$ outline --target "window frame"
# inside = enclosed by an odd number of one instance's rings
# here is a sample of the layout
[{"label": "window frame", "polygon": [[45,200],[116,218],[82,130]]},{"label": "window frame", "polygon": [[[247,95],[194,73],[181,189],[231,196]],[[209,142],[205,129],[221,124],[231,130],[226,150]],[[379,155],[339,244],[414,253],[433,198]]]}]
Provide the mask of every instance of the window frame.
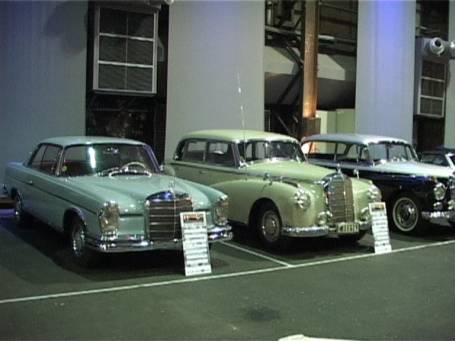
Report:
[{"label": "window frame", "polygon": [[[60,145],[52,143],[40,143],[30,157],[26,165],[27,167],[28,168],[41,173],[52,176],[58,177],[60,173],[60,170],[62,158],[62,153],[64,149],[64,147]],[[49,147],[55,147],[59,149],[58,154],[55,165],[55,169],[53,173],[48,172],[44,171],[41,167],[41,164],[45,155],[46,155],[46,152]],[[38,168],[32,167],[31,165],[35,157],[38,154],[39,150],[43,147],[45,147],[43,154],[40,161],[40,167]]]},{"label": "window frame", "polygon": [[[157,91],[157,69],[158,65],[157,61],[158,55],[158,29],[159,9],[152,7],[146,9],[112,4],[101,3],[95,5],[93,19],[93,58],[92,63],[93,67],[92,76],[92,87],[95,92],[103,93],[124,94],[135,94],[151,96],[156,95]],[[101,65],[107,65],[129,67],[135,67],[153,69],[152,90],[146,90],[123,89],[107,88],[99,88],[100,43],[100,39],[102,35],[109,37],[148,41],[153,43],[153,61],[152,65],[116,62],[105,61],[101,61]],[[100,16],[102,8],[106,8],[131,13],[136,13],[153,15],[154,20],[153,25],[154,37],[152,38],[117,34],[100,33]]]}]

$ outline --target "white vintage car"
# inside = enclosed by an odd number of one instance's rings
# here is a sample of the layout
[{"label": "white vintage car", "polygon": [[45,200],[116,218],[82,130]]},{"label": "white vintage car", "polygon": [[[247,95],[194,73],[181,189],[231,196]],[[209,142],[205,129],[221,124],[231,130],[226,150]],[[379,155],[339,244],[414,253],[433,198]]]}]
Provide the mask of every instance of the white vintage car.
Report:
[{"label": "white vintage car", "polygon": [[58,230],[68,234],[72,253],[76,260],[84,265],[90,265],[96,258],[96,251],[102,253],[182,248],[182,235],[180,219],[180,212],[197,211],[206,213],[208,241],[228,240],[232,237],[231,228],[227,223],[228,198],[223,193],[208,187],[165,175],[160,171],[152,149],[147,145],[137,141],[124,139],[80,136],[47,139],[39,143],[29,160],[23,163],[10,163],[6,169],[4,190],[14,201],[14,213],[17,224],[30,224],[27,218],[32,215]]}]

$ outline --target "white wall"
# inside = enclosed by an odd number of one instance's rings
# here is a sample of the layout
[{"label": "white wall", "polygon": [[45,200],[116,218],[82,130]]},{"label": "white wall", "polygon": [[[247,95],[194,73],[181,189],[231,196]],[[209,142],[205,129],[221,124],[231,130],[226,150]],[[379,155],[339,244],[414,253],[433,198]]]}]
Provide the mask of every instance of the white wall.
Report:
[{"label": "white wall", "polygon": [[415,25],[416,5],[415,1],[395,0],[359,1],[356,92],[356,129],[358,133],[362,133],[395,136],[412,141],[414,82]]},{"label": "white wall", "polygon": [[35,144],[41,139],[57,135],[85,134],[86,47],[86,25],[87,3],[82,1],[74,2],[0,2],[0,184],[3,178],[4,166],[8,161],[25,159]]},{"label": "white wall", "polygon": [[[448,86],[446,94],[446,110],[445,133],[445,145],[449,147],[455,148],[455,61],[453,58],[449,63],[449,78]],[[449,40],[454,42],[455,38],[455,1],[449,1]]]},{"label": "white wall", "polygon": [[[264,1],[210,1],[177,1],[170,5],[167,110],[166,145],[166,159],[172,155],[179,139],[186,132],[199,129],[222,128],[242,128],[241,105],[244,109],[245,127],[264,130],[264,73],[263,60],[264,38]],[[242,94],[238,91],[239,77]]]}]

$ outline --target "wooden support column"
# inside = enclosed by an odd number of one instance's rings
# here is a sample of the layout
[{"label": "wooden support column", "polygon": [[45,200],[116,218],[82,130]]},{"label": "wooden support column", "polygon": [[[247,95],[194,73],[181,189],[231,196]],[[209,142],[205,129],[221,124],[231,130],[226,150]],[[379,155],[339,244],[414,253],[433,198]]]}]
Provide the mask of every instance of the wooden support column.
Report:
[{"label": "wooden support column", "polygon": [[302,81],[303,81],[302,91],[300,105],[300,124],[299,139],[303,137],[318,133],[320,130],[320,120],[316,118],[317,100],[317,70],[318,48],[319,16],[319,0],[306,0],[302,5],[302,8],[305,3],[305,10],[302,14],[302,23],[301,42],[301,56],[303,56],[304,64]]}]

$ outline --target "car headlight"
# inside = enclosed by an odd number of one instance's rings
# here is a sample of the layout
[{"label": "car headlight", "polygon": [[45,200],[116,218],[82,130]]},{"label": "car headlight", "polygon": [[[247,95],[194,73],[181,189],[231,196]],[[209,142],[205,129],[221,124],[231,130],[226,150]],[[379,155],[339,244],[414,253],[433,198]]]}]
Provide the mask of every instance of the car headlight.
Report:
[{"label": "car headlight", "polygon": [[453,178],[451,178],[449,185],[451,197],[451,199],[454,199],[455,201],[455,179]]},{"label": "car headlight", "polygon": [[322,211],[324,212],[320,212],[317,216],[316,222],[318,226],[323,226],[328,225],[332,218],[332,216],[331,212],[327,211]]},{"label": "car headlight", "polygon": [[368,207],[366,207],[362,209],[360,215],[360,220],[363,222],[370,222],[371,220],[371,216],[370,211]]},{"label": "car headlight", "polygon": [[382,198],[382,196],[381,192],[378,187],[377,187],[373,185],[369,187],[367,195],[370,202],[380,202]]},{"label": "car headlight", "polygon": [[438,182],[435,186],[433,190],[435,198],[435,199],[439,201],[444,199],[445,197],[447,188],[446,187],[443,183]]},{"label": "car headlight", "polygon": [[228,198],[227,196],[221,196],[216,202],[214,206],[214,220],[215,224],[219,226],[223,226],[227,224],[228,220],[229,203]]},{"label": "car headlight", "polygon": [[301,208],[304,210],[306,210],[310,207],[311,203],[311,198],[309,194],[302,188],[298,188],[294,195],[294,199],[296,204]]},{"label": "car headlight", "polygon": [[100,211],[98,216],[102,234],[107,235],[113,235],[117,233],[119,226],[120,214],[118,204],[113,201],[105,202],[103,207]]}]

